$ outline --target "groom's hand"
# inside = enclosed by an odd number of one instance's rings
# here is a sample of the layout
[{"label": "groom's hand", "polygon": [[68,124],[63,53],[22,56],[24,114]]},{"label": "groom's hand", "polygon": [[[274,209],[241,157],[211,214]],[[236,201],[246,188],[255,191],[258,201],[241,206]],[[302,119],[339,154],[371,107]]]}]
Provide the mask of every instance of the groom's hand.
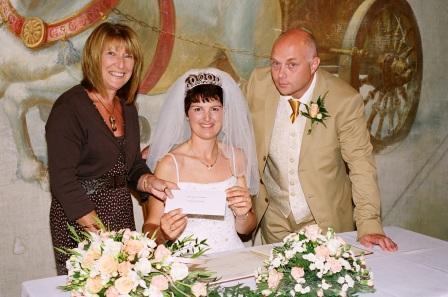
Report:
[{"label": "groom's hand", "polygon": [[397,251],[398,247],[396,243],[393,240],[386,236],[381,234],[366,234],[359,239],[359,242],[364,246],[368,248],[370,248],[374,245],[378,245],[380,246],[382,250],[391,251],[389,252]]}]

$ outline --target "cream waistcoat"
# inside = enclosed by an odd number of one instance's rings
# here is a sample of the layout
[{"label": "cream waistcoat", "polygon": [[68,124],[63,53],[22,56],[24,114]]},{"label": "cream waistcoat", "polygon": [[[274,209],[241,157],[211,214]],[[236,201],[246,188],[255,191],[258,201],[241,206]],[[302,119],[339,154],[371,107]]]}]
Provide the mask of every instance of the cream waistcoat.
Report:
[{"label": "cream waistcoat", "polygon": [[[264,172],[264,179],[269,196],[272,197],[273,205],[277,207],[286,218],[292,212],[296,223],[302,222],[304,218],[309,217],[311,213],[305,198],[298,174],[299,160],[301,144],[306,122],[306,118],[300,115],[293,124],[291,122],[289,116],[292,110],[288,102],[289,96],[280,96],[267,159],[266,168]],[[311,99],[311,95],[314,89],[317,75],[315,75],[311,84],[307,91],[300,99],[300,110],[305,111],[304,104],[308,104]]]}]

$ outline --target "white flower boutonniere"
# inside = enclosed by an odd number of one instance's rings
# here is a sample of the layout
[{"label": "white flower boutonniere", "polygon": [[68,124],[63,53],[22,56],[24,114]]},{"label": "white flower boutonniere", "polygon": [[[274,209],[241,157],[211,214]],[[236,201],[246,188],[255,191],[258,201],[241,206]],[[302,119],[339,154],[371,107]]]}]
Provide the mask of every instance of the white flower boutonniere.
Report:
[{"label": "white flower boutonniere", "polygon": [[326,118],[331,117],[330,116],[325,106],[325,98],[328,92],[328,91],[322,96],[319,95],[316,101],[317,102],[311,102],[307,105],[305,105],[306,111],[306,112],[302,111],[301,114],[307,118],[311,119],[311,128],[308,130],[307,135],[311,134],[314,125],[318,123],[320,123],[325,127],[326,127],[325,120]]}]

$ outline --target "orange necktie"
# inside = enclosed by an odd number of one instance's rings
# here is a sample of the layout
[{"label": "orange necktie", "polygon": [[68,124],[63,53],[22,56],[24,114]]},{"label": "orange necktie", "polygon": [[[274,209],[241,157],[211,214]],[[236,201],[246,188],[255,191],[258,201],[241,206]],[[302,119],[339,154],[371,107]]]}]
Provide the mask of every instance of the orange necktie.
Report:
[{"label": "orange necktie", "polygon": [[294,123],[296,119],[299,115],[300,114],[299,111],[300,101],[297,99],[292,98],[288,100],[288,101],[291,107],[292,111],[291,115],[290,116],[291,123]]}]

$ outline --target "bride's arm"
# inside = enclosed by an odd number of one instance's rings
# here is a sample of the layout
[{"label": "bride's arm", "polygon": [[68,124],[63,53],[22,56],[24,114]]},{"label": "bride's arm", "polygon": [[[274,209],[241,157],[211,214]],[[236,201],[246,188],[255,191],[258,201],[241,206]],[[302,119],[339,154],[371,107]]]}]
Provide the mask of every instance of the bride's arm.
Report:
[{"label": "bride's arm", "polygon": [[256,215],[252,208],[252,201],[245,177],[246,167],[246,159],[242,150],[238,149],[235,149],[235,168],[236,172],[232,173],[237,177],[237,185],[227,190],[227,198],[229,205],[235,216],[235,227],[238,233],[246,235],[251,233],[256,228]]},{"label": "bride's arm", "polygon": [[[142,228],[144,232],[148,232],[148,236],[151,237],[157,231],[156,243],[162,244],[169,240],[175,240],[183,231],[186,225],[187,217],[178,210],[174,210],[164,214],[164,201],[152,197],[144,204],[145,212],[144,223]],[[156,168],[154,175],[160,178],[174,183],[176,179],[176,171],[171,159],[166,156],[160,160]]]},{"label": "bride's arm", "polygon": [[235,226],[237,233],[246,235],[249,234],[253,231],[256,226],[256,216],[252,208],[252,200],[248,189],[246,185],[244,176],[240,176],[242,177],[238,177],[237,185],[228,189],[227,192],[227,198],[229,206],[232,210],[235,216]]},{"label": "bride's arm", "polygon": [[247,185],[245,176],[246,168],[246,159],[242,150],[235,149],[235,168],[236,172],[232,173],[237,177],[237,185],[227,190],[227,201],[235,216],[235,226],[237,233],[246,235],[249,234],[254,230],[257,223],[257,219],[255,213],[252,209],[252,200]]}]

